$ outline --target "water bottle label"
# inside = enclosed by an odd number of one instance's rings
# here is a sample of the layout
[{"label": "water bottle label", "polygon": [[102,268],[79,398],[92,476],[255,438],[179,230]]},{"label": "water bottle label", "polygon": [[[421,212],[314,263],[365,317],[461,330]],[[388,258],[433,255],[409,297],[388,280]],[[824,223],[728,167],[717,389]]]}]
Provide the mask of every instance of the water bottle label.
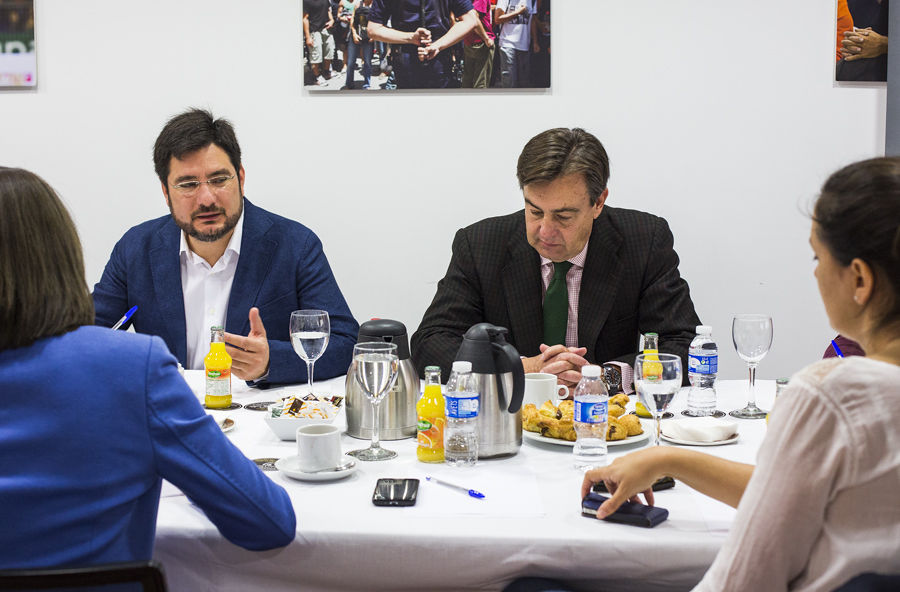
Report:
[{"label": "water bottle label", "polygon": [[692,353],[689,357],[689,371],[699,374],[713,374],[717,373],[717,366],[718,356],[716,355],[710,356],[694,355]]},{"label": "water bottle label", "polygon": [[602,423],[607,421],[608,409],[608,402],[605,401],[596,403],[582,402],[576,400],[574,406],[574,421],[584,423]]},{"label": "water bottle label", "polygon": [[450,418],[465,419],[474,418],[478,416],[479,408],[479,399],[476,397],[459,397],[445,396],[446,406],[446,416]]}]

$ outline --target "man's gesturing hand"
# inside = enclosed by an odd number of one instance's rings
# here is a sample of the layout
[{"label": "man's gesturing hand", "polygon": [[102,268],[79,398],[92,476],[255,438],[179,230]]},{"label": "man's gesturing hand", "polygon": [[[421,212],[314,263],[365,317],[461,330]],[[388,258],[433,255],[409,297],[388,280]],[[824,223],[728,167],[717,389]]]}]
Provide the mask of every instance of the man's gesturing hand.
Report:
[{"label": "man's gesturing hand", "polygon": [[247,381],[254,380],[262,376],[268,371],[269,361],[269,348],[265,328],[261,320],[258,308],[254,307],[249,310],[250,332],[246,337],[225,332],[226,349],[233,359],[232,369],[233,373],[237,378]]}]

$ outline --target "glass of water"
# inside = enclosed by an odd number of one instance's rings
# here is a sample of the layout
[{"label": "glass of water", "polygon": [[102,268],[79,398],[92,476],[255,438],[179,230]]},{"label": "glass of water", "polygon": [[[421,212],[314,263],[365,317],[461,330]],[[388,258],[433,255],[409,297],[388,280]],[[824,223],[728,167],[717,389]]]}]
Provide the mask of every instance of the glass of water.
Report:
[{"label": "glass of water", "polygon": [[347,453],[363,461],[378,461],[391,459],[397,456],[397,452],[381,448],[379,438],[379,420],[378,405],[395,384],[398,376],[399,362],[397,344],[382,342],[364,342],[354,346],[352,369],[355,378],[372,405],[373,426],[371,443],[369,448],[351,451]]},{"label": "glass of water", "polygon": [[330,333],[330,319],[327,311],[321,310],[300,310],[291,312],[290,325],[291,343],[296,354],[307,363],[309,393],[313,394],[314,363],[324,352],[328,344]]},{"label": "glass of water", "polygon": [[655,445],[659,446],[661,419],[676,393],[680,390],[682,383],[682,362],[678,355],[660,353],[658,354],[639,354],[636,358],[634,368],[634,381],[635,389],[646,407],[656,420]]}]

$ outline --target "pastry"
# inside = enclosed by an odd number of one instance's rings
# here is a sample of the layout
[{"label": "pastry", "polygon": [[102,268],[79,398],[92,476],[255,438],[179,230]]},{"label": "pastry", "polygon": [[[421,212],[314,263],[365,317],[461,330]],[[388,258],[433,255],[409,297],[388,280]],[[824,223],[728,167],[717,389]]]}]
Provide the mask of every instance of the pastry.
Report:
[{"label": "pastry", "polygon": [[[545,437],[569,441],[576,441],[576,435],[573,418],[574,404],[571,400],[560,401],[558,408],[549,399],[538,408],[532,403],[526,404],[522,409],[522,422],[524,430],[539,433]],[[636,417],[632,415],[625,415],[625,408],[618,404],[609,406],[609,418],[606,436],[607,441],[623,440],[630,435],[636,435],[642,433],[642,427]],[[630,425],[633,419],[637,426]],[[620,420],[615,419],[620,416]]]},{"label": "pastry", "polygon": [[539,413],[544,416],[559,419],[560,415],[558,408],[549,400],[547,400],[540,406]]},{"label": "pastry", "polygon": [[619,417],[617,422],[625,428],[628,436],[635,436],[643,433],[643,429],[640,421],[636,415],[626,414],[626,415]]},{"label": "pastry", "polygon": [[614,419],[610,418],[608,424],[608,428],[606,438],[607,441],[611,441],[624,440],[627,436],[627,430],[619,422]]},{"label": "pastry", "polygon": [[535,405],[530,403],[522,409],[523,426],[523,430],[540,433],[541,429],[539,423],[540,419],[545,416],[540,415]]},{"label": "pastry", "polygon": [[562,419],[558,421],[558,428],[559,438],[568,441],[576,441],[576,433],[574,429],[574,423],[571,418],[567,419]]},{"label": "pastry", "polygon": [[630,400],[630,398],[625,393],[619,393],[609,398],[610,405],[616,404],[622,406],[624,409]]}]

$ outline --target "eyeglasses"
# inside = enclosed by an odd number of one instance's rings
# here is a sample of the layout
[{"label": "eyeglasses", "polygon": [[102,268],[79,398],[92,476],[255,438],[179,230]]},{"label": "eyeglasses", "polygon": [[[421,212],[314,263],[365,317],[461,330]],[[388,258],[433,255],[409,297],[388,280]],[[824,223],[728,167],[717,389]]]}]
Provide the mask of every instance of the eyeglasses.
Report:
[{"label": "eyeglasses", "polygon": [[223,190],[236,175],[226,175],[211,178],[206,181],[196,181],[198,180],[185,181],[173,185],[173,188],[177,190],[181,195],[189,196],[195,193],[201,185],[206,184],[213,190]]}]

